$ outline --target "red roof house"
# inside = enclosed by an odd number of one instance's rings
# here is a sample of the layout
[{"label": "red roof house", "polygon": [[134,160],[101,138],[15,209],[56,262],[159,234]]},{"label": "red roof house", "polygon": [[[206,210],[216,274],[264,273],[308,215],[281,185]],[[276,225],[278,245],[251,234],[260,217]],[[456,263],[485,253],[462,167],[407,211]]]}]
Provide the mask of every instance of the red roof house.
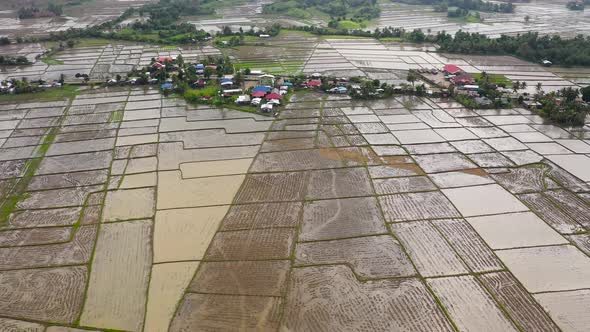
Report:
[{"label": "red roof house", "polygon": [[461,68],[453,64],[448,64],[443,67],[443,71],[448,74],[455,75],[459,74],[463,72],[464,72]]},{"label": "red roof house", "polygon": [[319,80],[311,80],[307,82],[307,86],[312,87],[317,87],[321,86],[322,82]]},{"label": "red roof house", "polygon": [[282,96],[279,94],[275,93],[271,93],[267,95],[264,98],[268,100],[277,99],[282,99]]},{"label": "red roof house", "polygon": [[173,58],[169,56],[161,56],[163,57],[159,57],[158,62],[162,63],[171,62],[173,61]]},{"label": "red roof house", "polygon": [[260,98],[264,97],[267,93],[268,92],[262,91],[255,91],[251,93],[252,97],[256,98]]},{"label": "red roof house", "polygon": [[456,85],[470,85],[475,83],[475,80],[468,74],[462,73],[464,74],[461,74],[451,78],[451,82]]}]

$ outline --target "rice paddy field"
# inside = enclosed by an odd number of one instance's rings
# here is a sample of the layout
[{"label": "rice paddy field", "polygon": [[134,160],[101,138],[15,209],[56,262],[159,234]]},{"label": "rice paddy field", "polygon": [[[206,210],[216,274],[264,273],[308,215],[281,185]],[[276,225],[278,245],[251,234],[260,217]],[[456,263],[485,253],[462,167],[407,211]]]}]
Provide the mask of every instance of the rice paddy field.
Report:
[{"label": "rice paddy field", "polygon": [[[81,41],[81,47],[65,50],[52,56],[50,60],[36,61],[33,65],[5,67],[0,71],[0,79],[5,80],[13,78],[20,79],[24,77],[30,80],[56,80],[63,74],[67,82],[81,81],[74,76],[78,74],[88,74],[92,82],[102,82],[119,74],[124,77],[134,68],[139,68],[150,64],[151,59],[163,56],[176,56],[181,55],[188,61],[194,61],[205,58],[209,55],[221,55],[220,51],[210,46],[181,48],[177,47],[145,45],[128,43],[118,44],[114,41],[95,40]],[[7,53],[14,52],[10,49],[6,49]],[[92,41],[100,41],[94,45]],[[0,52],[6,48],[0,47]]]},{"label": "rice paddy field", "polygon": [[[75,73],[89,74],[92,86],[69,85],[35,94],[0,95],[0,331],[78,332],[89,331],[159,332],[202,331],[543,331],[586,332],[590,323],[590,121],[578,127],[557,126],[528,109],[470,109],[452,99],[398,95],[386,99],[364,100],[307,90],[288,94],[289,101],[273,116],[221,107],[191,104],[175,96],[164,96],[158,88],[131,86],[107,87],[96,83],[144,65],[154,57],[182,55],[186,61],[198,62],[210,55],[229,55],[237,66],[281,75],[318,73],[340,77],[362,76],[394,84],[405,84],[409,69],[440,69],[450,62],[477,76],[485,71],[494,81],[526,82],[531,93],[539,82],[546,92],[590,84],[590,68],[545,67],[508,56],[480,56],[439,53],[434,45],[370,39],[321,36],[286,30],[273,38],[248,38],[238,47],[149,45],[105,40],[86,40],[27,66],[0,66],[0,79],[56,80],[63,72],[67,82],[76,82]],[[450,22],[427,7],[382,3],[383,14],[374,26],[401,24],[429,29],[480,28],[488,34],[515,33],[526,27],[519,17],[529,12],[531,29],[568,35],[574,30],[585,34],[586,13],[566,12],[562,2],[533,1],[518,5],[516,14],[484,16],[482,24]],[[214,29],[227,22],[240,26],[263,24],[259,10],[266,0],[257,0],[220,9],[215,17],[191,18],[191,22]],[[0,54],[21,55],[33,60],[48,47],[42,44],[0,45]],[[48,22],[27,26],[0,20],[0,31],[35,33],[51,26]],[[124,8],[123,1],[106,0],[86,13],[107,13]]]},{"label": "rice paddy field", "polygon": [[148,331],[227,330],[346,330],[352,326],[373,331],[390,331],[403,327],[411,331],[500,330],[583,331],[588,324],[590,261],[588,243],[590,204],[590,127],[560,128],[523,109],[471,110],[449,99],[405,97],[363,102],[315,93],[294,94],[290,104],[275,118],[232,110],[189,105],[151,89],[99,88],[45,100],[3,101],[0,105],[0,154],[2,206],[0,214],[0,327],[10,330],[67,331],[87,330]]},{"label": "rice paddy field", "polygon": [[[118,17],[129,7],[138,7],[150,1],[151,0],[95,0],[83,1],[81,5],[69,7],[65,8],[63,17],[47,17],[19,20],[17,14],[19,6],[22,2],[9,1],[0,1],[0,36],[4,35],[15,38],[18,36],[25,37],[39,36],[46,35],[51,32],[55,32],[64,31],[71,28],[79,29],[100,24]],[[44,3],[46,6],[47,1],[40,1],[39,5],[43,8]]]},{"label": "rice paddy field", "polygon": [[[459,30],[482,33],[491,37],[498,37],[502,34],[511,35],[532,31],[542,34],[557,34],[567,37],[572,37],[578,34],[588,34],[590,30],[590,14],[584,11],[574,11],[567,9],[565,5],[568,1],[562,0],[557,1],[539,0],[533,0],[525,3],[515,3],[516,7],[514,13],[492,13],[480,12],[483,22],[474,23],[464,22],[455,22],[447,17],[446,13],[436,13],[431,6],[408,5],[386,1],[381,3],[381,16],[373,22],[372,27],[384,27],[389,26],[406,28],[406,30],[421,29],[425,32],[434,33],[442,31],[453,34]],[[529,21],[524,20],[528,15]]]}]

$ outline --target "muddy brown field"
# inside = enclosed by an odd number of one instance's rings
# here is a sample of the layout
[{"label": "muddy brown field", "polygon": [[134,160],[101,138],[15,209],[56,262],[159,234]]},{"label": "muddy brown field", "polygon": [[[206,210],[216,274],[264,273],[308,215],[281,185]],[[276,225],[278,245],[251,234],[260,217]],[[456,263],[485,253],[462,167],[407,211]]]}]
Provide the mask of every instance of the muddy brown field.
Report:
[{"label": "muddy brown field", "polygon": [[[314,93],[297,94],[276,119],[250,113],[188,105],[181,100],[162,97],[157,90],[114,88],[83,91],[71,100],[0,105],[3,217],[0,240],[0,327],[10,330],[62,331],[56,325],[75,329],[139,331],[228,330],[394,330],[402,328],[414,331],[450,330],[489,331],[526,330],[583,331],[588,322],[585,311],[590,303],[590,262],[588,244],[590,190],[588,169],[590,146],[586,127],[574,131],[550,125],[526,110],[466,110],[453,101],[429,98],[401,98],[362,102]],[[123,112],[123,117],[113,122],[111,112]]]}]

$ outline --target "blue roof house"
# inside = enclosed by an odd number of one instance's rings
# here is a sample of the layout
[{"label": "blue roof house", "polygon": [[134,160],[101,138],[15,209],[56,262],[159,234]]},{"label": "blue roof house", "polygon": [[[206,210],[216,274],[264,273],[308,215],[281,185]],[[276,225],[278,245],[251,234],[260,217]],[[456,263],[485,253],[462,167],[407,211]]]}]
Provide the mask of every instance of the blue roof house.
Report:
[{"label": "blue roof house", "polygon": [[268,86],[257,86],[253,88],[252,91],[255,92],[259,91],[268,92],[272,91],[272,88]]},{"label": "blue roof house", "polygon": [[164,90],[172,90],[173,88],[173,84],[169,82],[165,83],[164,82],[161,86],[161,89]]}]

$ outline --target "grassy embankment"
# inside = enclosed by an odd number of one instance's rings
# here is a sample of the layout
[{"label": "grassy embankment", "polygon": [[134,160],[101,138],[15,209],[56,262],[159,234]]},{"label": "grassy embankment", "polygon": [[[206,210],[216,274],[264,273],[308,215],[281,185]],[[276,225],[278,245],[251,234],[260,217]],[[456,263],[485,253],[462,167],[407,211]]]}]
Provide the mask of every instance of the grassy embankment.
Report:
[{"label": "grassy embankment", "polygon": [[43,91],[30,93],[16,94],[10,94],[0,95],[0,103],[16,103],[36,101],[54,101],[61,100],[74,97],[78,94],[78,86],[72,85],[66,85],[60,88],[51,88]]},{"label": "grassy embankment", "polygon": [[[489,82],[498,85],[502,85],[506,87],[511,87],[513,82],[505,76],[500,74],[485,74],[488,78]],[[472,77],[477,81],[478,81],[482,79],[482,74],[480,73],[476,73],[478,74],[472,74]]]}]

